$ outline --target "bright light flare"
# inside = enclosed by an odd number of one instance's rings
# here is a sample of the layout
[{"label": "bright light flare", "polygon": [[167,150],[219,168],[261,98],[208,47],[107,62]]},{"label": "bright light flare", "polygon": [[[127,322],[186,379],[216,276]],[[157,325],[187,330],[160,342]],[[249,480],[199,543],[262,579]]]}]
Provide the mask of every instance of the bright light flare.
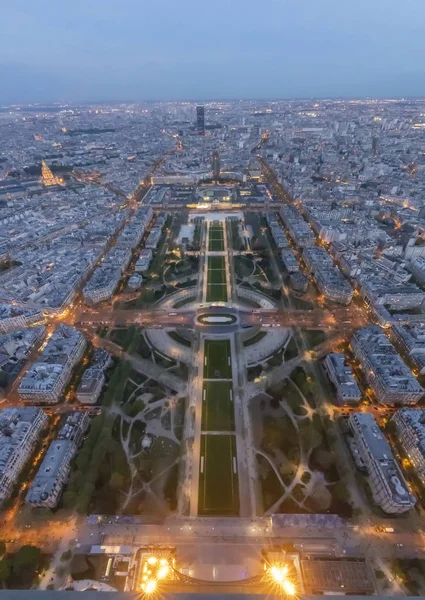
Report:
[{"label": "bright light flare", "polygon": [[150,556],[152,557],[149,557],[147,561],[148,563],[148,564],[152,565],[156,564],[156,563],[158,559],[154,556]]},{"label": "bright light flare", "polygon": [[167,576],[169,572],[169,568],[168,565],[161,566],[157,573],[157,579],[160,580],[165,579]]},{"label": "bright light flare", "polygon": [[282,567],[275,566],[271,567],[270,572],[274,580],[281,585],[283,584],[286,578],[287,572],[287,567]]},{"label": "bright light flare", "polygon": [[296,587],[293,583],[288,576],[288,565],[274,565],[270,567],[268,572],[273,582],[279,586],[284,595],[289,596],[294,596],[296,593]]},{"label": "bright light flare", "polygon": [[295,586],[291,581],[287,580],[285,580],[282,585],[284,592],[288,595],[292,596],[296,594]]},{"label": "bright light flare", "polygon": [[142,589],[146,594],[150,594],[154,593],[157,587],[157,583],[156,580],[152,579],[151,579],[146,582],[147,583],[142,584]]}]

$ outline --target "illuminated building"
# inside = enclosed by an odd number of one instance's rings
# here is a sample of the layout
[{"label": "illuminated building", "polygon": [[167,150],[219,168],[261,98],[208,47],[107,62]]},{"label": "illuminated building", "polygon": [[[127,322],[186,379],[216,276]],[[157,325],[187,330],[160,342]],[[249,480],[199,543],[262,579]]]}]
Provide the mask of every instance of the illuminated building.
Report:
[{"label": "illuminated building", "polygon": [[42,162],[41,173],[42,181],[43,185],[47,187],[63,184],[63,178],[54,176],[51,170],[47,165],[43,159]]},{"label": "illuminated building", "polygon": [[204,135],[205,133],[205,107],[202,105],[198,105],[196,108],[196,121],[197,131],[198,135]]}]

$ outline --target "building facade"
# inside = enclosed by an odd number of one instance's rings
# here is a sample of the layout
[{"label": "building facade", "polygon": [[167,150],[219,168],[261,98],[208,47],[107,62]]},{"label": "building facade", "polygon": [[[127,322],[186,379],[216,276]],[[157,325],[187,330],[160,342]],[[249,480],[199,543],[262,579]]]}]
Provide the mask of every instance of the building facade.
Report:
[{"label": "building facade", "polygon": [[356,445],[367,469],[368,475],[368,481],[375,503],[385,512],[389,514],[399,514],[409,511],[414,507],[416,499],[410,492],[406,481],[387,441],[372,415],[368,413],[354,413],[349,417],[349,421]]}]

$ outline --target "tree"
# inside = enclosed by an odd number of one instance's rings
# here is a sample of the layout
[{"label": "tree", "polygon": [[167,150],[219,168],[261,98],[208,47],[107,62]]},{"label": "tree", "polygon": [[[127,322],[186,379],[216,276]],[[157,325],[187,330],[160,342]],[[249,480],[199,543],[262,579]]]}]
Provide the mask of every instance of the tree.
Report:
[{"label": "tree", "polygon": [[63,502],[64,508],[68,509],[72,509],[75,507],[76,501],[76,492],[73,490],[68,488],[64,493],[63,496]]},{"label": "tree", "polygon": [[76,464],[78,469],[82,471],[83,471],[87,468],[90,461],[91,453],[88,448],[83,448],[79,453],[76,460]]},{"label": "tree", "polygon": [[327,488],[324,484],[320,482],[315,485],[311,496],[309,500],[314,506],[316,510],[321,511],[326,511],[330,507],[332,500],[331,494]]},{"label": "tree", "polygon": [[[86,512],[88,508],[91,498],[95,488],[93,484],[88,480],[83,487],[79,495],[77,509],[80,514]],[[96,473],[97,475],[97,468]]]},{"label": "tree", "polygon": [[61,561],[64,562],[69,561],[72,557],[73,555],[71,550],[69,548],[68,550],[63,552],[61,556]]},{"label": "tree", "polygon": [[0,583],[4,585],[11,573],[11,561],[8,557],[3,557],[0,561]]},{"label": "tree", "polygon": [[389,434],[390,435],[395,435],[397,432],[397,426],[395,422],[392,419],[388,421],[385,427],[385,432]]},{"label": "tree", "polygon": [[13,556],[12,563],[12,568],[13,572],[17,575],[21,575],[21,574],[36,570],[40,562],[41,558],[41,551],[38,547],[30,545],[25,545],[20,548],[17,553]]},{"label": "tree", "polygon": [[336,482],[332,489],[335,496],[339,501],[344,502],[348,502],[349,498],[350,498],[349,493],[345,484],[343,481],[340,481]]},{"label": "tree", "polygon": [[318,448],[314,452],[313,458],[315,463],[317,464],[320,469],[325,470],[329,470],[334,463],[335,459],[334,455],[326,450]]},{"label": "tree", "polygon": [[109,486],[113,489],[118,490],[123,488],[124,484],[124,476],[117,472],[113,472],[111,476],[109,482]]},{"label": "tree", "polygon": [[312,425],[308,426],[310,427],[306,427],[301,430],[300,431],[301,438],[303,443],[306,448],[315,448],[319,446],[322,442],[322,436],[320,432]]}]

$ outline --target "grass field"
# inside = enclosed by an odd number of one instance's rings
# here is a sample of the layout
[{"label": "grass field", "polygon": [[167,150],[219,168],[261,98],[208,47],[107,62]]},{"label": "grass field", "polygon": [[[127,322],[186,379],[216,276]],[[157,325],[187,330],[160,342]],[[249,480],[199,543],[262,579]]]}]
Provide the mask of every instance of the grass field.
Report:
[{"label": "grass field", "polygon": [[224,382],[219,381],[215,382],[204,382],[203,387],[202,412],[201,427],[203,431],[234,431],[235,427],[233,399],[232,386],[232,382]]},{"label": "grass field", "polygon": [[205,340],[204,365],[204,371],[203,375],[204,379],[232,379],[232,373],[230,351],[230,344],[229,340]]},{"label": "grass field", "polygon": [[228,298],[227,293],[227,286],[224,284],[207,284],[206,302],[227,302]]},{"label": "grass field", "polygon": [[222,239],[213,239],[209,238],[209,243],[208,250],[211,251],[224,251],[224,240]]},{"label": "grass field", "polygon": [[219,301],[226,302],[228,299],[226,283],[225,261],[224,257],[208,257],[208,271],[207,288],[206,301],[209,302]]},{"label": "grass field", "polygon": [[226,275],[224,270],[218,269],[216,270],[209,270],[208,273],[208,283],[213,284],[215,283],[220,284],[225,284],[226,282]]},{"label": "grass field", "polygon": [[224,270],[225,268],[225,258],[222,256],[210,256],[208,259],[208,270],[215,270],[219,269]]},{"label": "grass field", "polygon": [[209,251],[224,251],[224,234],[223,225],[220,223],[213,223],[209,229],[209,238],[208,247]]},{"label": "grass field", "polygon": [[228,435],[201,435],[201,455],[199,481],[199,495],[198,514],[203,515],[239,515],[239,497],[236,452],[236,440],[234,435]]}]

